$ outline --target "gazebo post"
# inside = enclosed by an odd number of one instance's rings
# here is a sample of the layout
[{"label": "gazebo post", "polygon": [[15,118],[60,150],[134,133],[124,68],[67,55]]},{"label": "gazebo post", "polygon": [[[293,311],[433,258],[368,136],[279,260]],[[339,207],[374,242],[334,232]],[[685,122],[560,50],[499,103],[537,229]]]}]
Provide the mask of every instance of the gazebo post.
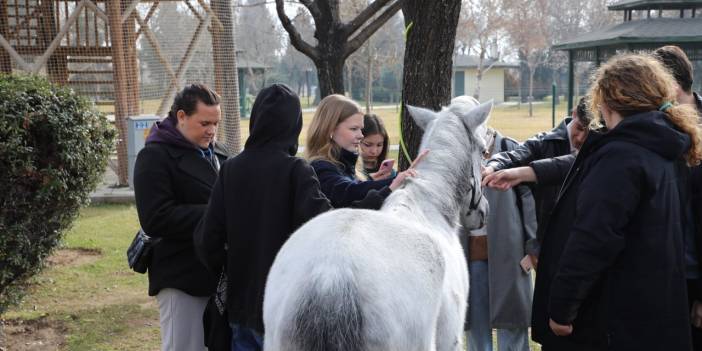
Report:
[{"label": "gazebo post", "polygon": [[568,50],[568,97],[567,112],[571,111],[573,109],[574,91],[574,80],[575,76],[574,71],[574,50]]}]

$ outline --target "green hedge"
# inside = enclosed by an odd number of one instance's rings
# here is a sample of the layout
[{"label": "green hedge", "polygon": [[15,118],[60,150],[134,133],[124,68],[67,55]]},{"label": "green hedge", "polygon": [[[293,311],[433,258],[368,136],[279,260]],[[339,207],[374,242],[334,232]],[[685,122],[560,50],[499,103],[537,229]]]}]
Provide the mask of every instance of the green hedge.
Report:
[{"label": "green hedge", "polygon": [[20,299],[28,279],[41,269],[44,260],[59,243],[63,232],[67,230],[76,217],[81,206],[87,203],[89,194],[101,179],[116,134],[106,119],[95,109],[93,104],[67,88],[55,86],[41,77],[21,75],[0,75],[0,314]]}]

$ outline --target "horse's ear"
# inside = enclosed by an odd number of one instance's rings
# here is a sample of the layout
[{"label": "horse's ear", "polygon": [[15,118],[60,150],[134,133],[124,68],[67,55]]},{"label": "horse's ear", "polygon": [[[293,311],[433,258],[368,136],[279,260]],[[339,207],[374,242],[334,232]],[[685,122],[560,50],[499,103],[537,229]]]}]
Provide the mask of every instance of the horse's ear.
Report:
[{"label": "horse's ear", "polygon": [[407,110],[413,118],[415,122],[422,130],[426,130],[427,126],[433,121],[437,118],[437,113],[428,109],[413,106],[409,105],[406,105]]},{"label": "horse's ear", "polygon": [[463,121],[470,130],[474,131],[480,126],[486,123],[490,114],[492,110],[493,104],[493,100],[491,100],[478,106],[473,109],[465,115],[461,116]]}]

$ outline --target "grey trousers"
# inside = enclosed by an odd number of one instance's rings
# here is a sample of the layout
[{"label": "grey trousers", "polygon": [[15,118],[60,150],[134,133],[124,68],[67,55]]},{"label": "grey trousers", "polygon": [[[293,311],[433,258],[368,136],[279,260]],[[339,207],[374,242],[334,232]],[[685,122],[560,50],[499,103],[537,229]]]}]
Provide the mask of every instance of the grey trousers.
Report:
[{"label": "grey trousers", "polygon": [[162,338],[162,351],[197,351],[208,350],[204,345],[204,338],[202,318],[208,298],[191,296],[180,290],[168,288],[160,291],[156,297],[159,305],[161,340]]}]

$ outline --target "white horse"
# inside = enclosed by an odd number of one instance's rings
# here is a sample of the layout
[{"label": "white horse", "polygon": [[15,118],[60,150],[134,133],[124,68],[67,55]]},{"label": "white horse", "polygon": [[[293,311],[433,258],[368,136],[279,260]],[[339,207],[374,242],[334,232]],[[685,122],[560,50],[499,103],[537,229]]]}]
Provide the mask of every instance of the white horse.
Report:
[{"label": "white horse", "polygon": [[386,200],[381,210],[338,209],[312,219],[294,233],[279,252],[268,276],[264,300],[265,350],[270,351],[396,351],[463,350],[462,334],[467,304],[468,278],[466,263],[457,235],[462,223],[469,230],[482,226],[487,214],[487,204],[480,189],[480,163],[484,143],[477,133],[491,111],[492,102],[478,106],[475,99],[460,96],[448,107],[439,112],[408,106],[409,112],[425,133],[420,150],[429,149],[431,153],[417,166],[418,176],[407,180],[402,188],[394,191]]}]

